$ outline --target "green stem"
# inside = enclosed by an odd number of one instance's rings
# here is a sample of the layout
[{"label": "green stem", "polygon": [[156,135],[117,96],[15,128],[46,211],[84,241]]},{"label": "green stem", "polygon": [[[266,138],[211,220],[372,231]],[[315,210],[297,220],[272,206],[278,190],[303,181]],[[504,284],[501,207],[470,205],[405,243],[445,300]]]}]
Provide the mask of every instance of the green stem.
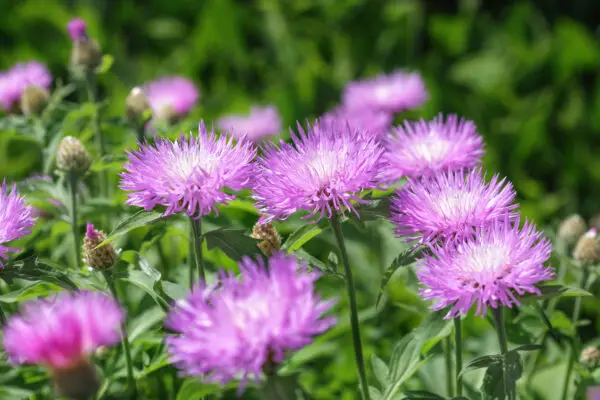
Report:
[{"label": "green stem", "polygon": [[[577,323],[579,319],[581,311],[581,304],[582,298],[579,296],[574,299],[574,308],[572,318],[572,324],[574,332],[573,342],[569,352],[568,363],[564,381],[561,399],[566,400],[567,398],[569,386],[576,356],[579,352],[579,339],[577,336]],[[580,288],[586,289],[589,275],[589,266],[582,266],[583,269],[580,284]]]},{"label": "green stem", "polygon": [[1,304],[0,306],[0,327],[4,326],[6,324],[7,320],[6,316],[3,310]]},{"label": "green stem", "polygon": [[460,317],[454,319],[455,345],[455,363],[456,385],[456,396],[462,396],[463,392],[462,376],[460,374],[462,370],[462,323]]},{"label": "green stem", "polygon": [[[131,354],[131,350],[125,323],[123,323],[120,328],[121,330],[122,344],[125,355],[127,367],[128,386],[131,391],[135,394],[136,390],[136,384],[133,372],[133,366]],[[110,271],[106,270],[103,273],[108,286],[115,300],[115,301],[119,302],[119,298],[117,292],[116,286]]]},{"label": "green stem", "polygon": [[[103,158],[106,154],[106,145],[104,136],[101,129],[100,120],[100,114],[97,102],[96,90],[94,80],[93,73],[87,73],[85,79],[85,83],[87,92],[88,100],[94,107],[94,111],[92,117],[92,132],[97,142],[100,158]],[[100,196],[106,198],[108,195],[108,178],[105,170],[99,172],[100,188]]]},{"label": "green stem", "polygon": [[[205,269],[203,255],[202,231],[201,220],[199,219],[190,218],[192,230],[194,247],[194,251],[196,263],[200,280],[205,283],[206,282]],[[190,272],[190,276],[192,276],[194,272]],[[190,281],[191,286],[193,281]]]},{"label": "green stem", "polygon": [[341,255],[342,263],[344,267],[350,306],[350,319],[353,343],[358,372],[359,381],[363,396],[363,400],[370,400],[369,392],[361,341],[355,290],[353,277],[341,227],[337,214],[333,214],[330,221]]},{"label": "green stem", "polygon": [[[508,351],[508,344],[507,339],[504,319],[503,308],[499,306],[498,308],[492,309],[492,313],[498,337],[500,350],[502,355],[505,356]],[[508,387],[506,364],[505,359],[503,359],[503,369],[502,373],[504,389],[509,399],[513,399],[515,395],[516,389],[515,387]]]},{"label": "green stem", "polygon": [[454,389],[454,378],[452,358],[452,346],[451,339],[449,336],[444,338],[444,354],[446,373],[446,392],[449,397],[454,397],[455,394]]},{"label": "green stem", "polygon": [[71,222],[75,255],[77,269],[81,269],[81,248],[78,221],[78,212],[77,195],[78,177],[76,173],[70,171],[69,176],[69,187],[71,195]]}]

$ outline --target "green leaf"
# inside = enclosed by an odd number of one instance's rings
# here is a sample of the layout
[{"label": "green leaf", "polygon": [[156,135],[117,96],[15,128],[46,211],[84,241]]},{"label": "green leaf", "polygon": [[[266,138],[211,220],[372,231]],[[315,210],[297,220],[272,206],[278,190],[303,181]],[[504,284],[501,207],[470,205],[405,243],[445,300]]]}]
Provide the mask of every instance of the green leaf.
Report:
[{"label": "green leaf", "polygon": [[495,363],[499,363],[502,359],[501,355],[486,355],[474,359],[467,363],[460,372],[460,377],[467,373],[475,370],[488,367]]},{"label": "green leaf", "polygon": [[0,295],[0,303],[16,303],[35,298],[45,297],[58,292],[61,290],[59,286],[54,284],[40,281],[36,281],[23,287],[8,293]]},{"label": "green leaf", "polygon": [[379,382],[382,388],[386,388],[389,384],[388,378],[389,370],[385,362],[375,355],[373,354],[371,358],[371,363],[373,371],[375,376]]},{"label": "green leaf", "polygon": [[407,391],[405,392],[406,396],[403,400],[444,400],[444,397],[428,391],[419,390],[417,391]]},{"label": "green leaf", "polygon": [[404,337],[394,348],[390,361],[388,379],[390,383],[386,388],[381,399],[391,400],[399,390],[401,386],[420,366],[421,340],[415,336],[413,331]]},{"label": "green leaf", "polygon": [[141,271],[145,273],[153,282],[158,282],[161,277],[161,272],[154,268],[145,257],[138,252],[131,250],[127,250],[121,254],[120,259],[140,267]]},{"label": "green leaf", "polygon": [[42,281],[56,284],[68,290],[77,290],[78,288],[76,284],[63,272],[55,267],[54,265],[46,263],[36,257],[29,257],[29,258],[6,265],[2,271],[1,277],[4,279],[18,278],[33,281]]},{"label": "green leaf", "polygon": [[204,383],[195,378],[190,378],[185,380],[180,389],[177,395],[176,400],[201,400],[206,396],[215,394],[224,390],[220,385]]},{"label": "green leaf", "polygon": [[114,62],[114,58],[112,55],[106,54],[102,56],[102,57],[100,65],[95,70],[96,74],[104,74],[108,72],[111,68]]},{"label": "green leaf", "polygon": [[376,199],[372,199],[371,195],[364,198],[369,201],[369,203],[363,204],[359,204],[356,208],[357,212],[360,217],[359,220],[365,222],[372,221],[378,219],[388,219],[390,212],[390,196],[383,197]]},{"label": "green leaf", "polygon": [[139,271],[133,270],[135,271],[130,271],[126,277],[122,277],[121,279],[130,283],[138,287],[151,296],[156,303],[165,311],[169,308],[167,299],[165,299],[163,294],[159,287],[155,284],[158,282],[152,280],[145,272]]},{"label": "green leaf", "polygon": [[106,155],[99,160],[92,164],[90,168],[91,171],[96,172],[107,170],[117,171],[123,169],[123,162],[127,161],[127,157],[123,155]]},{"label": "green leaf", "polygon": [[372,386],[369,386],[368,389],[371,400],[380,400],[382,396],[380,390]]},{"label": "green leaf", "polygon": [[141,210],[119,222],[117,226],[105,240],[96,247],[99,247],[120,237],[126,234],[132,230],[141,227],[151,224],[163,219],[163,215],[156,211],[149,211]]},{"label": "green leaf", "polygon": [[[329,263],[326,264],[321,261],[307,252],[303,249],[299,249],[294,253],[296,257],[300,260],[305,261],[308,265],[310,269],[314,268],[325,274],[332,275],[338,278],[345,279],[345,275],[337,270],[337,262],[333,264]],[[330,257],[333,253],[330,253]]]},{"label": "green leaf", "polygon": [[513,350],[503,355],[500,355],[500,360],[488,366],[483,381],[481,388],[483,399],[488,400],[503,400],[508,397],[513,399],[516,394],[516,382],[521,376],[523,372],[522,359],[517,351]]},{"label": "green leaf", "polygon": [[224,252],[228,257],[235,261],[239,261],[244,256],[258,254],[257,240],[251,238],[245,234],[245,230],[239,229],[222,228],[207,232],[204,236],[209,250],[213,248],[218,248]]},{"label": "green leaf", "polygon": [[306,224],[301,227],[292,233],[282,245],[282,249],[290,253],[295,251],[301,248],[302,246],[325,230],[327,228],[322,228],[315,224]]},{"label": "green leaf", "polygon": [[556,297],[571,297],[590,296],[594,296],[586,290],[577,287],[557,285],[544,285],[537,288],[541,291],[541,295],[530,293],[524,295],[519,297],[520,302],[536,301],[550,299]]},{"label": "green leaf", "polygon": [[147,331],[153,326],[163,320],[166,315],[162,309],[158,307],[152,307],[142,313],[138,315],[128,324],[129,340],[133,342],[141,335]]},{"label": "green leaf", "polygon": [[297,376],[269,376],[265,384],[260,390],[261,395],[260,398],[266,400],[293,400],[299,397],[298,393],[301,392],[297,379]]},{"label": "green leaf", "polygon": [[422,254],[423,250],[422,248],[418,248],[414,249],[410,248],[402,252],[397,256],[395,258],[386,270],[382,278],[380,285],[379,291],[376,302],[376,307],[378,307],[383,296],[386,287],[394,273],[398,269],[402,267],[407,266],[415,262],[418,257]]}]

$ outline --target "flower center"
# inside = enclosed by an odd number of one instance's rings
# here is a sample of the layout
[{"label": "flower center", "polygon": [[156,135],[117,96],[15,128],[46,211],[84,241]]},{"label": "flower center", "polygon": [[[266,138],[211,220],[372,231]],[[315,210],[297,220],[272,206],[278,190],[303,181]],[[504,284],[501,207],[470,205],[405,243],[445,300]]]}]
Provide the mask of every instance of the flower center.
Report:
[{"label": "flower center", "polygon": [[443,190],[436,199],[435,197],[432,205],[437,214],[446,219],[456,220],[470,214],[475,208],[477,204],[477,197],[469,191],[458,189],[452,189],[448,190]]},{"label": "flower center", "polygon": [[446,140],[440,139],[437,132],[432,130],[429,134],[417,143],[410,147],[414,155],[426,162],[429,163],[441,160],[446,156],[450,147],[450,143]]}]

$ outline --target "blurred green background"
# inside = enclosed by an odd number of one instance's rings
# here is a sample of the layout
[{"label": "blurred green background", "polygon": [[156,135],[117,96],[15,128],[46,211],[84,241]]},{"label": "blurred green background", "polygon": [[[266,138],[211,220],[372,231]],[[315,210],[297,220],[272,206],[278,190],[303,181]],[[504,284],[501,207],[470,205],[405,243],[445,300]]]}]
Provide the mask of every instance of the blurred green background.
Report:
[{"label": "blurred green background", "polygon": [[[486,166],[508,176],[517,186],[524,213],[540,222],[578,210],[588,216],[600,210],[596,201],[600,196],[600,158],[596,154],[600,146],[600,80],[596,79],[600,61],[596,13],[600,11],[600,2],[578,1],[388,0],[279,0],[77,1],[55,0],[3,0],[0,21],[0,68],[6,68],[17,61],[36,59],[46,61],[58,80],[68,78],[65,66],[71,46],[64,27],[71,17],[80,16],[87,20],[90,32],[115,59],[112,73],[102,77],[103,94],[110,95],[110,112],[116,115],[122,113],[124,99],[131,87],[162,74],[180,74],[193,78],[202,90],[201,107],[194,116],[210,120],[227,111],[246,111],[252,103],[276,103],[288,124],[318,115],[335,105],[346,81],[399,68],[417,69],[425,76],[432,100],[422,109],[400,117],[431,117],[440,112],[457,113],[475,121],[487,143]],[[7,141],[0,139],[0,175],[24,174],[9,158],[25,161],[13,152],[6,152]]]}]

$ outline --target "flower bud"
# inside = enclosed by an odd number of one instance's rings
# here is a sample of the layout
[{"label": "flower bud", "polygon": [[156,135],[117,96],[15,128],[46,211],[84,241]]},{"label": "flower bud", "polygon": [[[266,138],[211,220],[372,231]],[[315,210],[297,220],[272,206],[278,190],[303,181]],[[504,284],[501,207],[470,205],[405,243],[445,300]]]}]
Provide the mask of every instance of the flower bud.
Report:
[{"label": "flower bud", "polygon": [[589,223],[590,228],[594,228],[598,230],[600,230],[600,214],[596,214],[590,218]]},{"label": "flower bud", "polygon": [[590,346],[590,347],[585,348],[582,352],[580,356],[580,362],[585,366],[592,369],[597,367],[600,362],[600,351],[598,348]]},{"label": "flower bud", "polygon": [[47,90],[41,87],[34,85],[28,85],[25,89],[21,97],[20,102],[20,108],[24,115],[39,115],[43,111],[47,104],[50,96]]},{"label": "flower bud", "polygon": [[59,396],[75,400],[88,400],[93,399],[100,386],[100,382],[94,366],[87,360],[82,360],[81,362],[67,368],[53,369],[51,374],[56,394]]},{"label": "flower bud", "polygon": [[558,230],[558,237],[561,241],[569,246],[575,244],[580,237],[585,233],[586,229],[586,224],[583,218],[578,214],[573,214],[567,218],[560,223]]},{"label": "flower bud", "polygon": [[280,250],[281,246],[281,239],[279,234],[276,230],[271,223],[266,223],[262,224],[259,222],[254,225],[252,233],[250,236],[251,238],[263,240],[257,244],[259,248],[266,256],[271,256],[274,251]]},{"label": "flower bud", "polygon": [[126,100],[126,116],[130,121],[135,122],[143,122],[144,115],[150,108],[148,100],[143,90],[139,87],[134,87],[129,94]]},{"label": "flower bud", "polygon": [[88,72],[93,70],[101,64],[102,58],[102,52],[98,43],[92,39],[87,40],[78,40],[74,42],[71,55],[71,67],[76,71]]},{"label": "flower bud", "polygon": [[67,172],[72,172],[78,174],[84,174],[89,168],[91,164],[91,157],[81,142],[77,139],[71,136],[67,136],[61,140],[60,144],[59,144],[56,156],[56,162],[58,169]]},{"label": "flower bud", "polygon": [[108,243],[98,247],[106,238],[104,232],[94,229],[94,225],[88,222],[87,227],[86,234],[83,241],[82,250],[84,261],[89,266],[94,269],[101,270],[107,269],[113,266],[117,260],[117,254],[112,244]]},{"label": "flower bud", "polygon": [[596,229],[592,228],[582,236],[577,243],[573,252],[573,257],[574,259],[583,263],[594,263],[600,261],[600,242],[598,241],[598,237]]}]

